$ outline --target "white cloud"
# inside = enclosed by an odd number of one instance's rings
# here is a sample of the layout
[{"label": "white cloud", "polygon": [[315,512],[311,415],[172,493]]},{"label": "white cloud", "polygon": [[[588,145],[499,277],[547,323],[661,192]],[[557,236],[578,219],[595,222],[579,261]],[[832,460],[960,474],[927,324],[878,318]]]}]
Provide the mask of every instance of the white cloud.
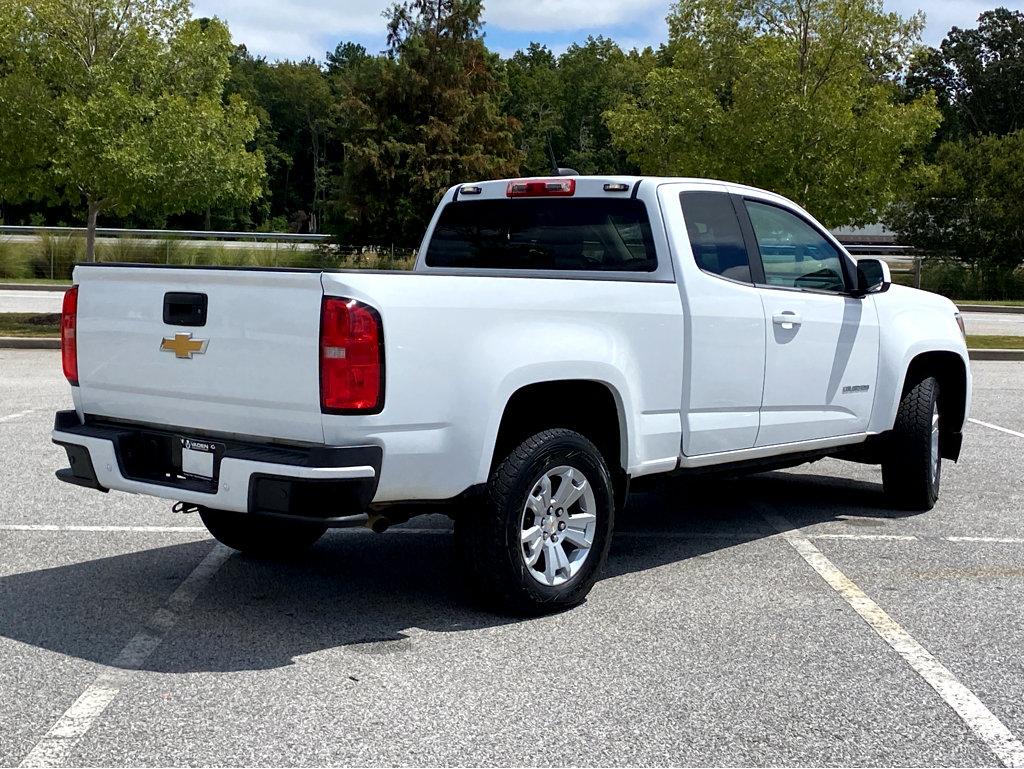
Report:
[{"label": "white cloud", "polygon": [[1006,7],[1012,10],[1024,10],[1024,2],[1008,2],[1004,0],[935,0],[928,2],[914,2],[914,0],[886,0],[885,5],[888,10],[897,12],[904,16],[908,16],[920,9],[926,13],[926,27],[923,37],[925,44],[937,46],[952,26],[963,28],[976,27],[978,16],[984,11],[1000,6]]},{"label": "white cloud", "polygon": [[194,16],[216,16],[227,22],[235,42],[244,43],[250,50],[273,59],[282,58],[300,59],[306,57],[323,58],[327,44],[332,49],[338,41],[354,39],[379,39],[383,46],[385,23],[382,13],[391,4],[385,0],[367,2],[354,0],[193,0]]},{"label": "white cloud", "polygon": [[629,24],[640,24],[645,26],[652,20],[663,22],[670,4],[664,0],[548,0],[529,2],[521,0],[491,0],[485,3],[485,19],[489,24],[509,30],[532,32],[585,30]]},{"label": "white cloud", "polygon": [[[383,48],[385,30],[384,11],[392,4],[387,0],[193,0],[195,16],[217,16],[227,22],[236,41],[246,44],[251,50],[273,58],[324,57],[324,48],[349,39],[376,41]],[[547,0],[540,2],[517,0],[491,0],[485,4],[486,29],[522,33],[542,39],[548,34],[581,31],[614,35],[614,27],[627,24],[652,29],[652,37],[643,43],[656,42],[664,35],[664,19],[669,4],[668,0]]]},{"label": "white cloud", "polygon": [[[341,40],[358,40],[374,50],[384,47],[385,25],[382,12],[392,4],[389,0],[193,0],[195,16],[217,16],[228,22],[235,40],[246,44],[252,51],[274,58],[321,58]],[[521,35],[523,45],[532,38],[564,49],[566,39],[582,39],[589,34],[605,34],[626,47],[659,44],[665,37],[664,19],[674,0],[485,0],[485,20],[491,37],[501,37],[499,51],[513,50],[519,45],[516,38]],[[1013,2],[990,0],[885,0],[886,7],[907,16],[921,8],[927,15],[925,42],[936,46],[951,26],[974,27],[979,13],[1000,3],[1015,9],[1024,9],[1024,0]]]}]

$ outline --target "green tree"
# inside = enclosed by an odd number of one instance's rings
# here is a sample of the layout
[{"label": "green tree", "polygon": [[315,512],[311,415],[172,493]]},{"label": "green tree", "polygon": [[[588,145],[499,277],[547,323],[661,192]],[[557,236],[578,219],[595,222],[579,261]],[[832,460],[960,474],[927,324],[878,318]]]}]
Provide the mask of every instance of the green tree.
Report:
[{"label": "green tree", "polygon": [[929,49],[918,56],[911,68],[907,78],[907,89],[913,96],[934,90],[944,117],[940,138],[958,139],[966,136],[990,134],[1002,135],[1024,128],[1024,12],[1000,7],[980,14],[977,28],[963,29],[953,26],[938,49]]},{"label": "green tree", "polygon": [[480,0],[412,0],[391,7],[388,24],[389,56],[371,60],[343,84],[338,110],[346,119],[345,169],[338,198],[338,210],[345,220],[339,228],[347,238],[416,243],[443,190],[458,181],[515,175],[522,159],[515,146],[516,121],[500,111],[502,83],[497,75],[499,60],[483,46]]},{"label": "green tree", "polygon": [[284,208],[279,199],[280,191],[288,186],[280,180],[287,179],[293,162],[291,157],[278,146],[280,132],[273,117],[263,103],[265,90],[272,77],[271,66],[265,58],[252,56],[245,45],[237,45],[230,58],[230,73],[225,84],[225,92],[228,96],[237,95],[246,103],[258,122],[251,145],[264,156],[266,172],[262,180],[262,194],[249,208],[248,212],[238,216],[236,222],[250,228],[257,223],[262,224],[268,222],[272,216],[281,214]]},{"label": "green tree", "polygon": [[22,31],[29,25],[29,8],[10,0],[0,0],[0,202],[15,202],[26,199],[30,194],[45,188],[46,181],[41,170],[47,158],[48,134],[51,128],[46,110],[48,106],[45,91],[40,87],[32,56],[32,51],[22,40]]},{"label": "green tree", "polygon": [[920,15],[907,19],[883,11],[881,0],[696,0],[677,5],[669,16],[669,41],[662,55],[669,65],[650,70],[639,98],[630,98],[606,114],[613,140],[646,173],[716,177],[770,188],[795,199],[832,226],[873,221],[896,196],[906,168],[912,167],[940,122],[933,94],[924,94],[908,102],[900,99],[898,83],[918,42],[923,20]]},{"label": "green tree", "polygon": [[889,225],[899,233],[902,240],[932,256],[950,258],[973,269],[980,283],[980,298],[1002,298],[1024,257],[1024,129],[1001,137],[991,135],[944,143],[938,149],[934,163],[919,169],[914,183],[901,202],[889,210]]},{"label": "green tree", "polygon": [[523,171],[528,174],[543,174],[551,169],[551,153],[555,144],[561,152],[563,147],[562,121],[564,95],[557,59],[548,47],[532,42],[525,51],[517,51],[504,64],[507,87],[504,106],[506,112],[517,119],[521,125],[519,136],[519,148],[523,155]]},{"label": "green tree", "polygon": [[232,48],[228,31],[218,20],[190,20],[188,0],[0,0],[0,63],[0,138],[6,158],[28,124],[37,147],[25,158],[0,164],[2,191],[13,198],[42,198],[85,206],[87,225],[87,256],[94,260],[95,227],[101,211],[124,215],[139,209],[174,214],[229,202],[247,202],[260,194],[264,163],[261,153],[247,150],[258,122],[238,96],[222,99]]},{"label": "green tree", "polygon": [[345,41],[338,44],[333,52],[329,52],[325,63],[328,75],[334,75],[345,72],[355,66],[366,61],[369,57],[365,47],[359,44]]},{"label": "green tree", "polygon": [[317,232],[323,216],[328,186],[328,142],[332,126],[331,113],[333,102],[330,85],[322,69],[311,58],[300,62],[280,61],[267,69],[264,88],[261,94],[262,105],[269,113],[278,138],[278,146],[291,160],[281,181],[283,197],[293,211],[301,210],[308,218],[307,224],[310,232]]},{"label": "green tree", "polygon": [[612,40],[602,37],[590,38],[582,45],[573,44],[560,56],[558,62],[563,92],[562,107],[562,142],[558,158],[560,164],[567,165],[584,174],[609,174],[634,172],[638,170],[636,163],[629,160],[624,149],[614,144],[604,113],[620,104],[624,99],[638,96],[647,75],[655,66],[655,57],[651,50],[625,52]]},{"label": "green tree", "polygon": [[1016,298],[1017,272],[1024,261],[1024,95],[1024,13],[1000,8],[980,14],[977,29],[952,28],[938,49],[929,49],[917,58],[907,79],[907,91],[912,95],[933,89],[944,117],[931,162],[916,175],[914,184],[886,216],[902,241],[948,263],[934,274],[951,278],[941,289],[961,297]]}]

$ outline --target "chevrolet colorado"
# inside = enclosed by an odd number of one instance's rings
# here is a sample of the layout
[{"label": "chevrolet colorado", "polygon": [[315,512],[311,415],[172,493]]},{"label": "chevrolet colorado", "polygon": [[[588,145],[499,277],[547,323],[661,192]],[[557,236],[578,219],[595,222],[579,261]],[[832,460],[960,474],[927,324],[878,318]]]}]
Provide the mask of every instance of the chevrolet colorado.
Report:
[{"label": "chevrolet colorado", "polygon": [[365,524],[379,531],[414,514],[444,509],[455,518],[455,541],[481,595],[510,612],[536,612],[580,603],[598,578],[630,480],[659,473],[765,470],[832,456],[881,464],[884,490],[894,506],[930,510],[938,497],[942,458],[957,460],[971,396],[971,376],[958,308],[940,296],[893,285],[884,261],[852,259],[830,233],[795,203],[767,191],[699,178],[561,177],[463,183],[446,192],[425,235],[412,273],[79,264],[64,302],[61,357],[76,408],[56,414],[53,440],[66,449],[70,466],[56,473],[64,482],[175,499],[181,508],[198,511],[215,539],[244,552],[273,555],[309,546],[330,527]]}]

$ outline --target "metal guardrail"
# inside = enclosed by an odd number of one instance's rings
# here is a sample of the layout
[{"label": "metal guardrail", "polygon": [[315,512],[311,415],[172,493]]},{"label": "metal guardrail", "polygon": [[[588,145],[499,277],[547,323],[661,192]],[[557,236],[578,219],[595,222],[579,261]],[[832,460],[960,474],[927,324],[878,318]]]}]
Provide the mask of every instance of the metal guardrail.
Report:
[{"label": "metal guardrail", "polygon": [[[97,228],[96,237],[147,239],[231,241],[294,243],[325,243],[330,241],[332,236],[325,234],[272,232],[251,232],[186,230],[107,228]],[[889,267],[893,275],[913,275],[913,285],[919,289],[921,282],[921,271],[923,255],[916,253],[913,247],[884,242],[863,243],[843,243],[847,251],[854,256],[874,256],[891,257],[886,261],[907,262],[910,266],[906,269]],[[85,236],[85,227],[65,227],[0,225],[0,235],[22,235]]]},{"label": "metal guardrail", "polygon": [[852,254],[875,255],[911,255],[915,250],[913,246],[876,243],[878,244],[848,243],[843,243],[845,249]]},{"label": "metal guardrail", "polygon": [[[856,244],[843,244],[845,249],[854,257],[863,256],[876,256],[885,258],[890,264],[890,272],[894,275],[912,275],[912,285],[916,288],[921,288],[922,272],[922,265],[925,255],[919,253],[911,246],[899,245],[892,243],[875,243],[869,244],[860,243]],[[893,266],[893,262],[908,265],[905,267]]]},{"label": "metal guardrail", "polygon": [[[332,235],[326,234],[278,232],[187,230],[110,228],[99,227],[96,231],[97,237],[127,237],[143,239],[158,239],[162,238],[208,240],[302,242],[316,243],[329,241]],[[86,227],[70,227],[15,225],[0,225],[0,234],[41,235],[85,235]],[[881,242],[873,243],[844,243],[844,247],[852,254],[892,255],[911,254],[914,247]]]},{"label": "metal guardrail", "polygon": [[[273,232],[243,232],[196,230],[139,229],[114,228],[96,228],[96,237],[120,237],[140,239],[226,240],[235,241],[293,242],[304,243],[320,243],[329,241],[332,236],[324,234]],[[86,227],[63,227],[8,225],[0,225],[0,234],[17,235],[52,235],[59,236],[86,235]]]}]

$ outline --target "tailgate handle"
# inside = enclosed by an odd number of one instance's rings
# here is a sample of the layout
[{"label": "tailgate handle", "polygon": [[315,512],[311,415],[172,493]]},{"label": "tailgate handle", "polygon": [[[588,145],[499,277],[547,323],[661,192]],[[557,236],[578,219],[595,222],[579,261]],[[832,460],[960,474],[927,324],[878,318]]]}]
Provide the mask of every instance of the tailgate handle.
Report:
[{"label": "tailgate handle", "polygon": [[207,317],[208,298],[206,294],[200,293],[178,292],[169,292],[164,295],[163,314],[163,322],[168,325],[197,327],[205,325]]}]

